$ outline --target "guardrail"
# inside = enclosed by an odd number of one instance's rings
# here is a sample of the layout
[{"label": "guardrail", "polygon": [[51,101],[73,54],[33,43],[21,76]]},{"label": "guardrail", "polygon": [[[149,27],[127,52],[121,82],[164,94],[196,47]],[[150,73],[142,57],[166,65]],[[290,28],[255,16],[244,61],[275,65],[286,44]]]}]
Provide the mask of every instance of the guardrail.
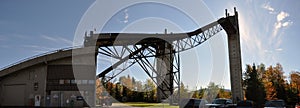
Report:
[{"label": "guardrail", "polygon": [[43,53],[32,56],[21,60],[16,62],[0,68],[0,72],[1,71],[10,67],[17,65],[26,61],[34,59],[40,57],[51,54],[61,51],[65,51],[78,48],[82,48],[82,46],[76,46],[72,47],[63,48],[56,50]]}]

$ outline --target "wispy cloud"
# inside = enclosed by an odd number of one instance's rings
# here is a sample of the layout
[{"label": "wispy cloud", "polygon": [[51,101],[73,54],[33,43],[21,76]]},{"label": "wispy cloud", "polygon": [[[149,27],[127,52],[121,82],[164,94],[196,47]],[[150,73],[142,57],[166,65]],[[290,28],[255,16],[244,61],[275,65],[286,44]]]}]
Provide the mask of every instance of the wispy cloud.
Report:
[{"label": "wispy cloud", "polygon": [[271,13],[273,18],[275,17],[276,20],[275,21],[273,27],[272,33],[269,39],[268,38],[269,42],[269,46],[270,45],[274,47],[276,48],[274,49],[273,50],[278,52],[283,50],[282,48],[278,48],[281,46],[282,40],[281,36],[279,36],[283,34],[281,32],[279,35],[279,31],[280,32],[282,28],[285,28],[291,25],[292,25],[293,22],[289,20],[287,22],[286,19],[291,15],[288,15],[290,14],[284,11],[279,11],[271,6],[270,3],[271,2],[267,2],[262,5],[262,8],[269,11],[269,13]]},{"label": "wispy cloud", "polygon": [[[256,28],[249,25],[251,25],[250,23],[252,19],[253,18],[245,17],[246,16],[242,13],[240,13],[239,25],[240,27],[240,36],[241,34],[242,43],[245,53],[250,56],[254,56],[249,58],[255,58],[259,57],[259,59],[263,59],[265,55],[265,49],[261,39],[258,37],[261,35],[256,33],[260,33],[255,29],[253,28]],[[252,53],[255,52],[257,53]]]},{"label": "wispy cloud", "polygon": [[125,24],[129,22],[129,16],[128,9],[125,9],[123,12],[124,16],[121,21],[120,19],[119,22],[121,23],[125,23]]},{"label": "wispy cloud", "polygon": [[57,48],[53,48],[47,47],[36,45],[22,45],[23,48],[24,46],[24,48],[32,50],[34,53],[45,53],[45,52],[57,50]]},{"label": "wispy cloud", "polygon": [[274,8],[270,6],[270,3],[265,3],[265,5],[264,3],[262,7],[267,10],[273,12],[274,10]]},{"label": "wispy cloud", "polygon": [[127,23],[128,21],[129,16],[128,11],[128,9],[125,9],[124,12],[125,16],[124,17],[125,21],[124,19],[124,23]]},{"label": "wispy cloud", "polygon": [[10,34],[0,34],[0,41],[9,41],[17,39],[22,40],[29,39],[29,36],[23,34],[19,34],[14,33]]},{"label": "wispy cloud", "polygon": [[63,43],[71,46],[73,42],[72,41],[62,37],[51,36],[43,35],[41,37],[47,40],[58,43]]},{"label": "wispy cloud", "polygon": [[270,14],[275,14],[275,9],[271,6],[269,2],[264,4],[263,3],[262,8],[267,10],[267,12],[268,10]]},{"label": "wispy cloud", "polygon": [[273,28],[271,34],[267,39],[268,41],[269,39],[268,46],[267,48],[266,46],[265,53],[269,54],[268,55],[268,57],[274,61],[276,61],[276,57],[275,56],[277,52],[281,52],[285,49],[281,48],[282,41],[282,37],[284,33],[283,28],[286,28],[292,25],[293,22],[291,20],[287,20],[290,15],[288,12],[283,11],[279,11],[279,10],[272,7],[268,1],[266,4],[265,2],[262,6],[263,9],[268,10],[271,15],[270,17],[274,18],[275,20],[275,22],[273,24]]},{"label": "wispy cloud", "polygon": [[266,49],[263,51],[266,53],[272,53],[274,52]]},{"label": "wispy cloud", "polygon": [[53,41],[57,41],[58,40],[53,37],[48,36],[46,35],[42,35],[42,39],[43,38],[47,40]]},{"label": "wispy cloud", "polygon": [[[271,6],[270,3],[266,3],[261,6],[262,10],[263,9],[268,11],[258,11],[261,12],[265,12],[265,13],[257,13],[257,11],[247,11],[252,8],[254,7],[245,7],[244,10],[245,11],[241,10],[239,11],[244,11],[239,13],[239,22],[241,39],[243,51],[243,55],[247,56],[246,61],[254,62],[258,62],[265,61],[263,62],[270,63],[277,62],[277,54],[285,50],[281,47],[282,41],[281,35],[285,32],[281,32],[283,27],[284,28],[289,27],[292,23],[293,22],[287,19],[290,15],[288,12],[282,11],[277,12],[276,9]],[[264,15],[263,18],[259,17],[256,16],[260,14]],[[264,14],[267,12],[272,14]],[[269,20],[273,18],[275,20]],[[252,23],[255,21],[257,23]]]},{"label": "wispy cloud", "polygon": [[276,51],[283,51],[283,49],[281,48],[277,48]]},{"label": "wispy cloud", "polygon": [[72,41],[65,38],[59,37],[58,38],[59,40],[69,45],[72,45],[74,43]]}]

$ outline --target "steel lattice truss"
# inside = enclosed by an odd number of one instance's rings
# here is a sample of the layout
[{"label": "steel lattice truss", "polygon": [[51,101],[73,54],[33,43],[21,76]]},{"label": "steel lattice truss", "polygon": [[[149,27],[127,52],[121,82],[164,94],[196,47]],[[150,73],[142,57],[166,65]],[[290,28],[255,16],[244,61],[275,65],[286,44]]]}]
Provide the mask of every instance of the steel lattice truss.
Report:
[{"label": "steel lattice truss", "polygon": [[[163,77],[158,77],[160,74],[156,67],[158,65],[163,66],[167,65],[157,64],[158,58],[163,59],[171,64],[170,67],[162,67],[168,70],[172,81],[164,81],[160,83],[165,87],[163,88],[158,88],[163,91],[169,91],[172,95],[174,92],[174,90],[178,89],[177,91],[179,92],[180,82],[180,63],[179,52],[187,50],[195,47],[201,44],[222,30],[221,25],[216,21],[192,32],[175,34],[128,34],[115,33],[107,34],[109,33],[99,34],[90,34],[91,36],[86,37],[85,46],[87,46],[95,44],[99,47],[98,51],[100,55],[107,56],[117,60],[116,62],[96,76],[101,79],[103,83],[107,83],[130,67],[137,63],[158,86],[158,80],[165,80],[160,78],[165,78]],[[160,53],[156,52],[159,50],[158,45],[168,43],[172,46],[169,48],[169,52]],[[148,38],[139,40],[138,41],[139,37],[149,37],[149,35],[154,38]],[[178,95],[172,98],[179,98],[179,93],[177,93]],[[167,55],[170,57],[161,57]],[[169,95],[164,92],[163,93],[165,95]],[[135,41],[137,38],[138,42]]]},{"label": "steel lattice truss", "polygon": [[179,52],[187,50],[195,47],[201,44],[216,34],[222,30],[221,24],[220,26],[217,21],[208,25],[203,27],[204,28],[199,29],[196,31],[188,33],[187,34],[188,37],[186,38],[177,40],[173,42],[173,48],[176,49],[176,52]]},{"label": "steel lattice truss", "polygon": [[[157,54],[156,52],[156,48],[150,46],[144,45],[132,45],[130,46],[120,46],[100,47],[99,50],[99,54],[100,54],[111,57],[115,59],[119,60],[111,66],[107,68],[99,74],[98,73],[97,78],[101,78],[102,82],[104,84],[113,79],[123,72],[127,69],[135,64],[138,64],[144,71],[153,81],[156,85],[161,85],[167,88],[163,89],[165,88],[158,88],[164,91],[173,91],[179,87],[180,81],[180,68],[179,53],[167,53],[173,58],[167,58],[161,57],[167,55],[165,54]],[[160,83],[159,84],[158,80],[164,80],[164,76],[158,77],[156,76],[160,75],[156,67],[158,65],[162,66],[162,68],[167,69],[171,69],[169,75],[170,73],[172,77],[171,82],[168,82],[164,81]],[[157,64],[157,58],[162,58],[167,62],[168,62],[172,63],[171,67],[166,67],[166,65],[162,64]],[[164,92],[162,92],[164,96],[165,95],[169,95]],[[174,49],[173,52],[175,51]],[[180,96],[175,96],[178,97]]]}]

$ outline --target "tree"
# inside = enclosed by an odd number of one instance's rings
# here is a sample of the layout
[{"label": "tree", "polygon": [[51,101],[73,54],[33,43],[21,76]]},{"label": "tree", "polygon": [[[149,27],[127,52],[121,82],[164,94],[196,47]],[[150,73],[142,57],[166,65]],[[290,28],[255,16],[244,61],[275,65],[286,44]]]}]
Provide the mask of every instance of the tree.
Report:
[{"label": "tree", "polygon": [[180,98],[190,98],[190,95],[189,97],[187,86],[185,86],[183,82],[181,82],[180,87]]},{"label": "tree", "polygon": [[276,79],[273,77],[273,67],[271,66],[269,67],[268,68],[263,76],[264,78],[263,77],[263,82],[265,87],[266,93],[266,99],[269,100],[273,100],[275,95],[276,95],[276,91],[273,83],[271,82]]},{"label": "tree", "polygon": [[275,67],[271,66],[267,69],[264,75],[264,80],[263,80],[266,90],[266,98],[267,100],[282,99],[286,101],[287,101],[286,90],[287,86],[285,80],[284,81],[285,77],[283,74],[284,73],[281,64],[277,63]]},{"label": "tree", "polygon": [[249,65],[246,66],[246,71],[244,75],[245,75],[244,85],[246,89],[245,91],[245,95],[247,99],[247,100],[251,100],[255,102],[259,105],[262,105],[265,101],[265,93],[264,86],[262,82],[259,78],[257,69],[256,68],[255,64],[254,63],[252,67]]},{"label": "tree", "polygon": [[262,81],[263,76],[266,71],[265,66],[262,62],[258,67],[257,70],[258,79]]},{"label": "tree", "polygon": [[203,98],[205,90],[204,88],[203,90],[202,86],[199,91],[199,95],[200,97],[198,98]]},{"label": "tree", "polygon": [[200,94],[200,90],[195,89],[197,90],[193,91],[192,99],[193,98],[201,99],[199,98],[201,98]]},{"label": "tree", "polygon": [[229,91],[227,91],[223,88],[225,87],[221,87],[219,91],[218,96],[220,98],[227,98],[227,99],[231,98],[231,92]]},{"label": "tree", "polygon": [[129,91],[127,87],[125,86],[123,86],[122,89],[122,100],[123,102],[127,102],[128,100],[129,94],[128,96],[128,91]]},{"label": "tree", "polygon": [[213,82],[210,82],[205,92],[204,93],[203,98],[207,100],[208,102],[212,102],[214,100],[212,99],[219,98],[218,94],[220,89],[219,85],[217,85]]},{"label": "tree", "polygon": [[105,89],[112,97],[115,93],[113,92],[116,91],[112,88],[115,88],[113,86],[115,85],[111,82],[107,82],[105,85]]},{"label": "tree", "polygon": [[282,65],[278,63],[277,63],[274,71],[275,71],[276,74],[277,72],[277,80],[274,81],[277,93],[277,97],[278,99],[282,99],[286,101],[287,101],[286,90],[285,91],[286,86],[285,77],[283,74],[284,73],[283,70]]},{"label": "tree", "polygon": [[145,93],[145,97],[148,102],[155,102],[156,98],[155,94],[157,93],[155,84],[154,83],[151,79],[147,79],[145,84],[144,87],[144,91],[147,91]]},{"label": "tree", "polygon": [[290,83],[288,87],[289,87],[287,93],[288,91],[287,101],[288,103],[293,104],[294,104],[300,101],[299,96],[300,79],[300,72],[296,71],[292,71],[289,76],[290,78]]},{"label": "tree", "polygon": [[96,81],[96,97],[97,99],[101,99],[101,96],[103,89],[101,82],[98,78]]},{"label": "tree", "polygon": [[115,89],[115,97],[119,102],[121,99],[120,86],[120,85],[119,81],[117,84],[116,82]]}]

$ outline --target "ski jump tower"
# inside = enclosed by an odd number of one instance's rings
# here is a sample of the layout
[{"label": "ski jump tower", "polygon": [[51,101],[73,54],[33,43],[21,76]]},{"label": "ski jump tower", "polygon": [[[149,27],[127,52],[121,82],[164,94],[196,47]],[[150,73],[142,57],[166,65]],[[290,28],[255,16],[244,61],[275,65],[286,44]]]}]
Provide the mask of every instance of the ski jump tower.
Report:
[{"label": "ski jump tower", "polygon": [[[119,60],[96,76],[96,78],[101,78],[104,83],[109,81],[134,64],[137,63],[157,85],[157,100],[160,101],[167,98],[171,99],[171,104],[173,99],[178,99],[179,96],[175,96],[172,94],[180,95],[180,93],[174,93],[176,90],[180,92],[180,63],[179,52],[191,49],[201,44],[222,30],[226,30],[228,41],[229,60],[232,97],[234,104],[243,99],[242,84],[242,75],[240,39],[238,19],[238,13],[234,7],[234,15],[230,16],[226,9],[225,17],[211,23],[194,31],[185,33],[163,34],[151,34],[129,33],[105,33],[95,34],[91,31],[90,35],[85,37],[84,47],[95,46],[97,54],[101,54]],[[157,60],[154,66],[150,61],[154,59],[158,59]],[[117,71],[110,74],[112,70]],[[144,39],[140,37],[149,37]],[[120,66],[124,64],[127,66]],[[119,66],[122,67],[120,70]]]}]

